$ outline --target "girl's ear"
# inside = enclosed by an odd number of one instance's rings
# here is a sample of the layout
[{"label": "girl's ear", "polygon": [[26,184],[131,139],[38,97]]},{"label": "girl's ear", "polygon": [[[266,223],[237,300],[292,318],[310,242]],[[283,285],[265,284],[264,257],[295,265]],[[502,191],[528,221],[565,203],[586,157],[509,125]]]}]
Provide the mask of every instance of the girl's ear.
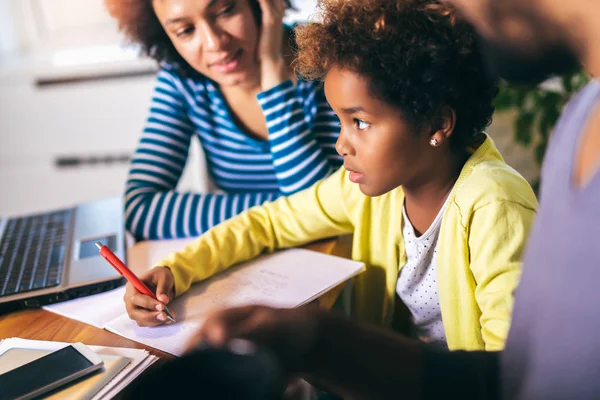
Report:
[{"label": "girl's ear", "polygon": [[445,105],[441,110],[434,123],[434,128],[430,139],[430,143],[433,147],[437,147],[449,140],[449,139],[453,132],[456,124],[456,115],[453,109]]}]

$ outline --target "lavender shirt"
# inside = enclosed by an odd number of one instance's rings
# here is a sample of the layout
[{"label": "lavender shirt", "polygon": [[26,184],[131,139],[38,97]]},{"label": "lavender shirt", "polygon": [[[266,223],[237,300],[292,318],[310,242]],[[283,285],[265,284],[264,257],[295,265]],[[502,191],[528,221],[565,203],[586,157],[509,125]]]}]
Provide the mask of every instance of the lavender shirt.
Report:
[{"label": "lavender shirt", "polygon": [[591,113],[598,112],[597,106],[600,102],[600,82],[592,81],[569,105],[555,130],[543,169],[539,210],[525,254],[523,275],[516,293],[516,302],[512,326],[502,360],[504,399],[600,399],[600,173],[596,173],[581,190],[574,183],[572,177],[580,141]]}]

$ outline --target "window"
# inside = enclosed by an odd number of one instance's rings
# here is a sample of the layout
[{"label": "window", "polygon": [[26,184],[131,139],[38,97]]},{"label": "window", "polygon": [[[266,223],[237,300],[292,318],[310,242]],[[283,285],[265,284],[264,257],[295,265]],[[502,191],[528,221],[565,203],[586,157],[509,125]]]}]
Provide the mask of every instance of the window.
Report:
[{"label": "window", "polygon": [[290,20],[302,22],[314,18],[313,14],[315,13],[317,0],[292,0],[292,2],[297,11],[289,13],[288,18],[286,19]]},{"label": "window", "polygon": [[[0,43],[0,49],[17,46],[48,52],[98,46],[115,46],[123,43],[123,38],[117,28],[116,22],[108,14],[104,6],[104,0],[0,0],[1,5],[0,12],[7,13],[10,24],[4,24],[4,28],[0,27],[0,33],[4,39]],[[315,13],[316,0],[292,0],[298,11],[288,13],[286,20],[291,21],[306,21]],[[12,43],[4,44],[9,38]]]},{"label": "window", "polygon": [[118,43],[121,39],[118,32],[115,21],[110,17],[105,9],[103,0],[18,0],[29,25],[31,25],[31,44],[34,48],[51,49],[113,43]]},{"label": "window", "polygon": [[59,35],[74,29],[101,29],[112,25],[111,19],[104,9],[103,0],[33,0],[38,25],[46,34]]}]

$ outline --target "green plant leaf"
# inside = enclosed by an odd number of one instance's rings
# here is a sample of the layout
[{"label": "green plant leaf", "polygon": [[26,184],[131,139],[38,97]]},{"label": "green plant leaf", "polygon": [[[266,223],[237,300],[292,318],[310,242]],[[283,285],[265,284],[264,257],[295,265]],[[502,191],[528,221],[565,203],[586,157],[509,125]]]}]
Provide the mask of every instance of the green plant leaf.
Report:
[{"label": "green plant leaf", "polygon": [[536,196],[539,196],[540,185],[541,185],[540,179],[539,177],[533,181],[531,185],[534,192],[535,192]]},{"label": "green plant leaf", "polygon": [[567,76],[562,79],[563,91],[548,90],[541,86],[530,87],[519,85],[511,85],[501,81],[500,92],[495,103],[497,110],[503,111],[514,109],[517,113],[514,123],[515,142],[527,147],[535,145],[534,154],[536,162],[541,166],[544,158],[547,144],[566,102],[588,82],[590,78],[583,70]]},{"label": "green plant leaf", "polygon": [[516,138],[517,142],[525,146],[529,146],[531,144],[533,136],[532,128],[534,123],[535,117],[535,113],[530,111],[522,111],[517,117],[515,124],[515,128]]},{"label": "green plant leaf", "polygon": [[538,127],[539,131],[542,136],[542,137],[547,138],[550,136],[551,131],[553,128],[555,123],[549,114],[550,113],[543,113],[540,118],[539,121]]},{"label": "green plant leaf", "polygon": [[564,95],[556,92],[543,92],[542,104],[539,105],[545,109],[554,109],[559,108],[564,101]]},{"label": "green plant leaf", "polygon": [[517,88],[519,89],[515,89],[514,99],[514,103],[516,107],[523,108],[526,103],[531,92],[521,88]]},{"label": "green plant leaf", "polygon": [[573,85],[574,81],[573,76],[564,76],[562,79],[562,81],[563,87],[566,93],[571,93],[573,90]]},{"label": "green plant leaf", "polygon": [[501,90],[495,100],[495,107],[497,111],[504,111],[509,109],[514,106],[513,94],[510,89]]}]

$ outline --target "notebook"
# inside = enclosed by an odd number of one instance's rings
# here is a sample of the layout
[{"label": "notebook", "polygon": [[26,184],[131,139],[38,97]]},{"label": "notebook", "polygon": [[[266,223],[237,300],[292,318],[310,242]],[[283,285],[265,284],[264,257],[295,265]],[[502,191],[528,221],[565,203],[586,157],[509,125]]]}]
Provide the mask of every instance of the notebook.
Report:
[{"label": "notebook", "polygon": [[[95,400],[113,397],[136,378],[139,374],[156,361],[157,357],[150,355],[146,350],[87,345],[88,347],[98,354],[104,361],[104,366],[101,373],[92,375],[87,378],[53,392],[44,398],[49,400],[62,399]],[[63,347],[69,343],[61,342],[29,340],[18,338],[11,338],[0,341],[0,374],[8,371]]]},{"label": "notebook", "polygon": [[[168,306],[177,313],[177,323],[155,327],[140,327],[130,319],[126,312],[123,300],[124,287],[109,292],[45,307],[48,310],[87,323],[176,356],[183,355],[194,334],[200,327],[207,313],[227,307],[257,304],[279,307],[296,307],[309,303],[328,291],[349,280],[365,270],[365,264],[340,257],[303,249],[288,249],[265,255],[238,265],[211,278],[193,285],[191,289]],[[135,257],[129,256],[130,268],[138,275],[175,249],[180,249],[188,241],[157,241],[154,245],[150,243],[144,253],[138,248],[139,254]]]}]

